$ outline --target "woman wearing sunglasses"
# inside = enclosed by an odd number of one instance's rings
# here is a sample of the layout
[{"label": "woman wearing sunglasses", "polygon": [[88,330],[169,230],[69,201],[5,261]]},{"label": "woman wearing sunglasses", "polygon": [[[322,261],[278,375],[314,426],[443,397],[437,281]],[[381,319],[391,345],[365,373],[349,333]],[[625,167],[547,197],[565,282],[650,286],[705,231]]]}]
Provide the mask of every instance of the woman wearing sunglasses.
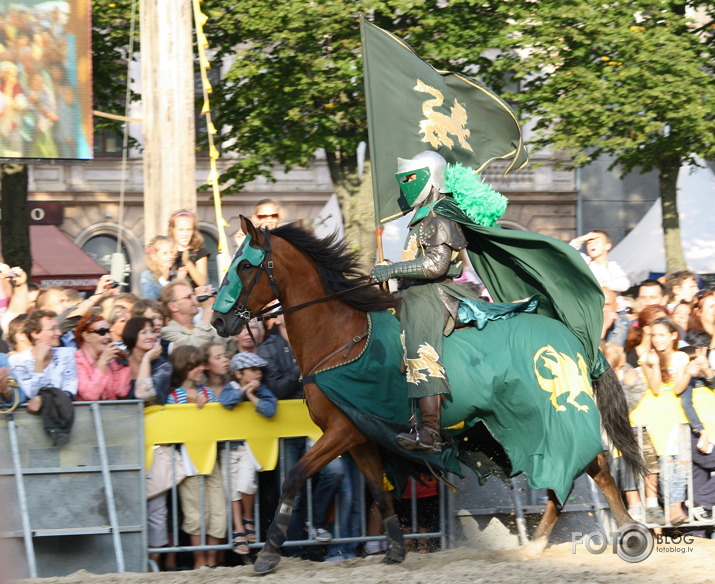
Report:
[{"label": "woman wearing sunglasses", "polygon": [[81,318],[75,330],[75,338],[78,349],[75,354],[78,377],[78,401],[93,401],[123,399],[128,395],[130,387],[130,370],[125,355],[121,355],[118,346],[111,342],[110,325],[99,313],[89,312]]}]

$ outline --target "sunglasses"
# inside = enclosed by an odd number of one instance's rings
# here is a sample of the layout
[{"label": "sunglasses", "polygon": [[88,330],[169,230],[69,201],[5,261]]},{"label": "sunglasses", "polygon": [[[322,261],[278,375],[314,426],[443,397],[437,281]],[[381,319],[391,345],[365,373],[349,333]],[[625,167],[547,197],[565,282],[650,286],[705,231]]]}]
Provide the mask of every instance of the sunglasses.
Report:
[{"label": "sunglasses", "polygon": [[270,218],[274,219],[278,219],[279,215],[280,214],[267,214],[263,215],[257,215],[257,218],[260,219],[266,219]]},{"label": "sunglasses", "polygon": [[100,336],[105,336],[110,333],[110,329],[108,328],[97,328],[99,329],[90,330],[86,332],[93,333],[94,333]]}]

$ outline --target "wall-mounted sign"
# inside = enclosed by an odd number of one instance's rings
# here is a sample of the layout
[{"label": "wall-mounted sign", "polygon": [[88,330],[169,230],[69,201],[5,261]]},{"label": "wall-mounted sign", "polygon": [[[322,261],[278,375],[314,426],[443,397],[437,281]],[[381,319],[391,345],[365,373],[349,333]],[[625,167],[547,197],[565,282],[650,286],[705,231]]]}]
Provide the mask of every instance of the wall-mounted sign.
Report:
[{"label": "wall-mounted sign", "polygon": [[28,221],[29,225],[51,225],[60,226],[63,222],[63,205],[59,202],[28,202]]}]

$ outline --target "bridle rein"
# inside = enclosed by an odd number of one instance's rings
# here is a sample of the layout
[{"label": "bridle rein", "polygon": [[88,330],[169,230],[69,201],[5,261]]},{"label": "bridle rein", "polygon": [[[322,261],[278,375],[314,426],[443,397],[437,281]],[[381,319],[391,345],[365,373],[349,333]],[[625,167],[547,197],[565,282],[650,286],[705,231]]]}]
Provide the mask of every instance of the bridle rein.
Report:
[{"label": "bridle rein", "polygon": [[[270,237],[268,230],[261,230],[264,236],[264,244],[260,249],[263,253],[263,259],[256,267],[255,275],[246,289],[237,299],[234,308],[234,313],[244,324],[254,345],[258,345],[249,325],[250,320],[266,321],[275,318],[280,315],[288,314],[310,306],[338,298],[348,293],[372,286],[378,285],[378,283],[370,282],[324,296],[287,308],[275,308],[281,304],[268,305],[254,315],[244,304],[248,299],[253,289],[264,272],[267,277],[273,294],[280,304],[280,289],[273,270],[274,266]],[[345,354],[343,358],[347,358],[351,349],[368,335],[368,331],[353,338],[344,345],[323,359],[311,369],[309,375],[315,372],[319,366],[345,349]]]}]

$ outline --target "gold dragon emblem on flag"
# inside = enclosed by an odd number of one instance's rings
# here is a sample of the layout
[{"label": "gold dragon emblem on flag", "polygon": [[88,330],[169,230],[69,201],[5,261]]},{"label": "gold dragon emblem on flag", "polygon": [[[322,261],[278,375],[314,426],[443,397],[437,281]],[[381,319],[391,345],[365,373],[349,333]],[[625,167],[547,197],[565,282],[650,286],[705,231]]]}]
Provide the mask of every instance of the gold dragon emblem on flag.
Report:
[{"label": "gold dragon emblem on flag", "polygon": [[[577,363],[568,355],[558,352],[552,346],[548,345],[538,350],[534,356],[534,371],[538,382],[542,389],[551,394],[550,399],[551,405],[559,412],[566,411],[566,406],[558,404],[557,400],[560,395],[567,394],[566,402],[580,411],[589,412],[589,406],[580,404],[575,400],[579,395],[584,393],[592,397],[593,393],[587,366],[581,354],[577,353]],[[544,370],[549,372],[548,378],[540,374]]]},{"label": "gold dragon emblem on flag", "polygon": [[466,128],[467,120],[467,113],[465,107],[455,98],[449,115],[433,110],[443,105],[444,99],[443,93],[418,79],[413,90],[418,92],[430,94],[435,98],[423,101],[422,112],[425,118],[419,122],[419,133],[425,135],[420,141],[429,143],[435,149],[442,145],[452,149],[455,143],[448,135],[450,134],[456,137],[461,147],[473,153],[473,149],[467,140],[470,136],[470,130]]}]

